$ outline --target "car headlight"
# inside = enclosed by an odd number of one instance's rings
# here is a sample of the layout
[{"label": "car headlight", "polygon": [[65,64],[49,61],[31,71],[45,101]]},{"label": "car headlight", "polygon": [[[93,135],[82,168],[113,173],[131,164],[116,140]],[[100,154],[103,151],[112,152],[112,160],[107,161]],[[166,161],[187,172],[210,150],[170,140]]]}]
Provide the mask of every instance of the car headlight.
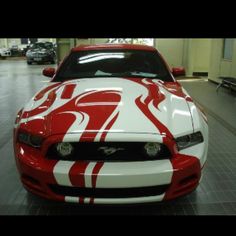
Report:
[{"label": "car headlight", "polygon": [[201,132],[200,131],[198,132],[191,134],[180,137],[175,139],[175,140],[177,144],[178,150],[181,150],[198,144],[203,142],[204,140]]},{"label": "car headlight", "polygon": [[26,132],[19,132],[18,137],[18,141],[25,144],[30,145],[30,146],[38,148],[41,147],[43,140],[43,138],[41,136],[35,135],[30,134]]},{"label": "car headlight", "polygon": [[58,143],[56,146],[56,149],[59,155],[63,157],[65,157],[70,156],[73,152],[74,148],[71,143],[65,142],[60,142],[62,143]]},{"label": "car headlight", "polygon": [[152,157],[154,157],[158,155],[161,150],[161,144],[153,142],[149,142],[145,144],[144,147],[145,152],[147,156]]}]

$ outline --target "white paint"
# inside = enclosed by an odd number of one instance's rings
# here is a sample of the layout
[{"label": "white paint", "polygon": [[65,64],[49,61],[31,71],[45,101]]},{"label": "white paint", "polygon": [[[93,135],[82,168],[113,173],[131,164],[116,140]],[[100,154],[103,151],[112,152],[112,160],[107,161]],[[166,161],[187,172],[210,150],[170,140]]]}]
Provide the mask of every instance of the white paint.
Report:
[{"label": "white paint", "polygon": [[[35,119],[44,119],[44,117],[54,110],[64,105],[70,99],[61,99],[61,94],[64,88],[68,84],[76,84],[72,99],[76,97],[75,104],[87,106],[84,104],[78,103],[80,99],[87,95],[80,95],[90,88],[93,88],[98,91],[111,89],[116,93],[121,93],[121,101],[117,103],[117,107],[113,113],[104,123],[100,130],[86,130],[93,132],[100,132],[94,141],[99,141],[102,132],[114,116],[119,112],[116,122],[114,123],[109,132],[140,133],[155,133],[159,134],[160,132],[150,120],[146,116],[135,103],[136,99],[141,96],[141,100],[143,101],[150,95],[147,88],[135,82],[126,79],[118,78],[101,78],[93,79],[85,78],[87,79],[68,81],[59,86],[55,93],[57,97],[53,104],[47,110],[36,116],[30,117],[27,119],[21,120],[21,122],[29,121]],[[182,134],[192,132],[190,112],[184,98],[178,97],[170,93],[165,89],[162,86],[158,81],[156,81],[160,86],[160,91],[167,97],[159,105],[160,111],[153,107],[151,103],[149,105],[150,110],[165,126],[169,128],[173,135]],[[70,127],[64,138],[64,141],[71,141],[71,133],[77,133],[77,139],[78,141],[82,133],[85,129],[89,121],[89,115],[84,113],[83,114],[85,118],[82,123],[82,114],[73,110],[67,112],[75,115],[77,119]],[[47,99],[48,91],[40,101],[34,102],[33,100],[26,106],[25,110],[30,110],[35,108]],[[148,83],[150,81],[143,79],[144,83]],[[88,94],[94,93],[94,91],[89,91]],[[109,133],[106,138],[109,139]],[[53,115],[56,116],[57,112]],[[110,103],[109,100],[107,106]]]},{"label": "white paint", "polygon": [[[74,122],[70,127],[65,135],[63,139],[64,142],[72,142],[70,141],[80,140],[80,138],[87,125],[89,121],[89,117],[86,113],[82,112],[78,113],[79,112],[75,112],[71,111],[73,112],[68,112],[72,114],[76,117],[76,120]],[[74,134],[72,140],[71,138],[71,134],[73,133],[76,132],[76,137]]]},{"label": "white paint", "polygon": [[142,203],[155,202],[162,201],[164,197],[164,194],[161,195],[145,197],[141,197],[127,198],[95,198],[94,201],[95,204],[129,204]]},{"label": "white paint", "polygon": [[166,126],[174,137],[177,136],[181,136],[193,132],[192,127],[191,114],[189,110],[188,106],[184,98],[180,97],[177,96],[167,92],[162,88],[160,86],[160,91],[165,94],[166,98],[163,102],[162,102],[158,105],[159,110],[154,107],[152,102],[149,104],[149,108],[155,116],[159,118],[157,119]]},{"label": "white paint", "polygon": [[79,203],[79,197],[65,196],[65,202],[78,203]]},{"label": "white paint", "polygon": [[188,148],[182,150],[178,153],[183,154],[197,157],[199,160],[202,168],[202,166],[203,166],[205,162],[207,157],[207,153],[208,147],[207,142],[203,142],[203,143],[198,144]]},{"label": "white paint", "polygon": [[84,203],[86,204],[90,203],[90,198],[84,198]]},{"label": "white paint", "polygon": [[54,166],[53,173],[55,178],[57,182],[57,184],[65,186],[72,186],[69,176],[69,172],[71,168],[74,164],[76,162],[70,161],[58,161],[56,165]]},{"label": "white paint", "polygon": [[[94,200],[94,204],[130,204],[143,203],[158,202],[163,200],[164,196],[164,194],[159,195],[145,197],[141,197],[123,198],[95,198]],[[75,203],[79,203],[79,197],[76,197],[66,196],[65,199],[66,202]],[[89,204],[90,202],[90,198],[85,198],[84,200],[84,204]]]},{"label": "white paint", "polygon": [[172,166],[169,160],[159,160],[157,161],[130,162],[114,162],[116,163],[109,162],[105,162],[98,174],[97,178],[96,187],[99,188],[117,188],[134,187],[155,186],[165,184],[169,184],[171,181],[173,170]]}]

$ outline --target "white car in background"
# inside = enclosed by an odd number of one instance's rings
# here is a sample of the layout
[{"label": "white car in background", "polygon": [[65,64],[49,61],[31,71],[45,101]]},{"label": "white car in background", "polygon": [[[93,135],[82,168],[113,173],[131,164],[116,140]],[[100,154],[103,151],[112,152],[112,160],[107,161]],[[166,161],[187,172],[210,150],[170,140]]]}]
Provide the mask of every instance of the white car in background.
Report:
[{"label": "white car in background", "polygon": [[0,56],[2,57],[6,57],[11,56],[11,51],[9,49],[5,48],[0,48]]}]

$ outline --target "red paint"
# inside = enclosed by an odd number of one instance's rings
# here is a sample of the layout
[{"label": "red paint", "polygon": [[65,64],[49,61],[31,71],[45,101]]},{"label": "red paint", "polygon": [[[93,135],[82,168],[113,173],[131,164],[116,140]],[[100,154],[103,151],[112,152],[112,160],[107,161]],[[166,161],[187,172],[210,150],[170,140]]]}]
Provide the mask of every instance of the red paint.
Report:
[{"label": "red paint", "polygon": [[[32,183],[25,185],[26,188],[33,193],[41,196],[46,198],[60,201],[64,201],[64,196],[57,195],[50,191],[47,184],[57,184],[53,174],[53,169],[57,162],[53,160],[49,161],[50,160],[45,161],[44,157],[41,153],[40,150],[36,150],[26,145],[16,145],[16,152],[18,155],[16,158],[17,166],[21,175],[26,174],[30,176],[38,181],[40,185],[32,185]],[[201,174],[200,163],[198,159],[194,157],[181,154],[175,154],[171,160],[173,168],[173,174],[170,187],[167,191],[165,195],[164,200],[168,200],[189,193],[197,187]],[[92,186],[96,188],[96,180],[100,170],[101,170],[103,163],[97,163],[92,172]],[[74,178],[78,178],[82,180],[80,184],[84,186],[84,172],[86,169],[86,165],[83,164],[80,168],[83,169],[79,175],[75,168],[72,174],[74,174]],[[187,177],[191,176],[196,174],[196,178],[183,184],[180,182]],[[20,155],[19,148],[24,148],[24,155]],[[84,197],[80,198],[79,203],[84,203]],[[90,204],[94,204],[94,198],[90,198]]]},{"label": "red paint", "polygon": [[109,50],[118,49],[135,50],[153,51],[158,51],[153,47],[144,45],[126,44],[100,44],[96,45],[83,45],[76,47],[70,50],[73,51],[79,51],[100,50]]},{"label": "red paint", "polygon": [[192,98],[190,96],[186,96],[185,99],[185,100],[189,102],[193,102]]},{"label": "red paint", "polygon": [[28,122],[23,124],[21,124],[19,131],[31,133],[31,134],[44,137],[45,133],[45,121],[42,119],[32,119],[34,120],[30,121],[30,125]]},{"label": "red paint", "polygon": [[104,162],[97,162],[93,169],[92,174],[92,187],[95,188],[96,186],[97,177],[100,170],[104,164]]},{"label": "red paint", "polygon": [[85,181],[84,174],[87,167],[89,163],[90,162],[77,161],[71,168],[69,172],[69,177],[72,185],[78,187],[85,187]]},{"label": "red paint", "polygon": [[84,204],[84,197],[79,197],[79,202],[80,204]]},{"label": "red paint", "polygon": [[50,122],[50,129],[48,126],[47,130],[50,131],[51,129],[51,132],[47,134],[49,135],[52,134],[52,135],[59,134],[63,134],[61,141],[63,140],[63,137],[71,126],[76,120],[76,118],[73,114],[67,113],[63,113],[57,112],[59,113],[52,113],[47,116],[47,120],[51,121]]},{"label": "red paint", "polygon": [[108,124],[105,128],[105,130],[102,134],[100,140],[101,142],[105,141],[106,136],[108,132],[112,126],[115,122],[119,114],[119,112],[117,112],[117,113],[113,118]]},{"label": "red paint", "polygon": [[124,78],[126,79],[139,84],[146,88],[148,92],[148,96],[145,98],[144,102],[148,107],[148,104],[152,101],[155,108],[159,109],[158,106],[161,102],[165,100],[165,96],[160,90],[158,84],[154,83],[151,79],[147,79],[146,82],[148,83],[144,83],[143,80],[145,79],[135,78]]},{"label": "red paint", "polygon": [[[78,106],[80,111],[86,113],[89,117],[89,122],[80,138],[80,141],[93,141],[95,138],[98,132],[102,127],[106,121],[111,115],[119,104],[121,97],[119,94],[115,93],[112,91],[98,91],[81,98],[78,102],[77,105]],[[85,106],[82,104],[89,104],[98,103],[101,102],[101,103],[108,102],[112,102],[116,104],[112,105],[105,105],[91,106],[87,105]],[[91,131],[89,130],[93,130],[96,131],[92,133],[86,131]],[[79,105],[83,105],[83,106],[79,106]]]},{"label": "red paint", "polygon": [[171,133],[165,125],[160,122],[157,118],[150,110],[148,106],[152,102],[155,108],[158,109],[158,105],[165,99],[165,95],[159,90],[159,86],[151,80],[146,81],[148,82],[147,84],[143,82],[144,81],[138,78],[125,78],[127,79],[134,82],[138,83],[147,89],[149,94],[148,95],[142,103],[141,99],[142,95],[141,95],[137,98],[136,98],[135,102],[138,107],[143,113],[154,125],[157,129],[157,131],[164,135],[164,136],[168,136],[169,138],[173,138],[172,134]]},{"label": "red paint", "polygon": [[160,87],[164,89],[168,92],[177,96],[185,99],[186,101],[193,102],[192,98],[183,92],[182,86],[177,82],[167,82],[163,81],[155,82],[151,79],[147,79],[148,84],[147,84],[142,81],[146,78],[142,79],[138,78],[125,78],[125,79],[138,83],[148,89],[149,95],[150,96],[146,99],[152,98],[156,101],[153,102],[161,103],[165,98],[165,95],[161,93],[160,89],[158,88]]},{"label": "red paint", "polygon": [[62,99],[71,99],[72,96],[75,88],[76,86],[76,84],[67,84],[69,85],[65,85],[65,86],[62,93],[61,98]]},{"label": "red paint", "polygon": [[156,116],[154,116],[152,112],[149,110],[148,105],[148,104],[143,103],[141,100],[141,96],[135,100],[135,102],[136,104],[143,113],[154,125],[157,129],[157,131],[161,134],[165,136],[168,136],[169,138],[173,138],[172,134],[171,133],[166,126],[159,121]]},{"label": "red paint", "polygon": [[[75,97],[63,105],[53,110],[43,117],[43,119],[36,119],[29,121],[25,124],[20,125],[25,128],[33,126],[35,130],[45,135],[66,134],[71,125],[76,121],[78,126],[84,121],[84,113],[88,115],[89,119],[88,123],[81,137],[80,141],[93,141],[97,134],[104,124],[114,111],[118,105],[121,99],[120,92],[111,90],[107,91],[92,91],[86,92]],[[47,100],[43,102],[40,106],[28,112],[24,112],[22,116],[24,118],[28,118],[39,114],[47,110],[51,107],[54,102],[56,98],[56,88],[49,93]],[[74,88],[74,84],[73,86],[67,87],[64,91],[63,97],[71,96],[70,94]],[[77,121],[74,112],[82,115],[82,119]],[[86,132],[91,130],[95,130],[95,132]],[[111,105],[108,103],[114,103]],[[109,127],[113,124],[109,124]],[[99,104],[96,106],[95,104]]]},{"label": "red paint", "polygon": [[174,67],[176,68],[172,68],[172,74],[175,76],[185,76],[186,72],[185,73],[185,68],[183,67]]},{"label": "red paint", "polygon": [[[198,185],[201,175],[201,168],[199,159],[195,157],[181,154],[177,154],[171,159],[171,163],[173,168],[173,173],[171,181],[171,185],[165,194],[164,200],[169,200],[188,193],[194,190]],[[196,178],[194,178],[182,184],[182,182],[181,181],[190,176],[196,176]]]},{"label": "red paint", "polygon": [[188,96],[188,95],[183,92],[182,87],[178,82],[164,82],[162,87],[170,93],[176,95],[176,96],[184,98],[186,101],[193,102],[192,98]]},{"label": "red paint", "polygon": [[[63,123],[66,118],[71,125],[76,122],[74,114],[70,113],[70,112],[76,112],[81,114],[84,113],[88,115],[89,119],[88,123],[82,135],[81,136],[80,141],[93,141],[97,134],[97,133],[116,108],[121,98],[120,94],[115,91],[110,90],[108,91],[92,91],[84,93],[72,99],[67,103],[60,107],[54,110],[49,114],[52,118],[50,119],[53,121],[57,116],[56,125],[52,126],[52,133],[58,132],[60,130],[61,133],[66,134],[69,127],[65,127]],[[64,112],[68,112],[64,114],[63,120],[58,117],[59,114]],[[106,105],[106,102],[110,103],[111,101],[115,105]],[[99,103],[100,101],[102,105],[93,106],[94,104]],[[95,130],[95,132],[86,132],[91,130]],[[79,127],[81,121],[77,121]],[[61,124],[57,126],[57,124]],[[51,122],[52,123],[56,122]]]},{"label": "red paint", "polygon": [[56,92],[55,94],[56,89],[55,89],[51,91],[48,95],[47,99],[41,104],[37,107],[30,111],[28,111],[24,112],[22,118],[28,118],[39,114],[47,110],[48,110],[48,108],[52,106],[52,105],[56,99]]},{"label": "red paint", "polygon": [[53,84],[47,87],[42,90],[34,97],[34,101],[37,101],[41,99],[47,92],[56,87],[60,85],[58,84],[62,84],[60,83],[57,83]]},{"label": "red paint", "polygon": [[[26,181],[22,181],[26,189],[33,193],[49,199],[52,199],[61,201],[65,200],[63,196],[58,196],[51,192],[47,184],[57,184],[55,177],[54,179],[53,171],[54,167],[58,161],[56,160],[49,160],[45,161],[44,157],[41,152],[41,150],[33,148],[27,145],[21,144],[22,145],[16,144],[14,148],[16,162],[18,170],[20,174],[21,178],[26,175],[38,181],[38,184],[32,182]],[[23,149],[24,151],[22,154],[19,149]]]}]

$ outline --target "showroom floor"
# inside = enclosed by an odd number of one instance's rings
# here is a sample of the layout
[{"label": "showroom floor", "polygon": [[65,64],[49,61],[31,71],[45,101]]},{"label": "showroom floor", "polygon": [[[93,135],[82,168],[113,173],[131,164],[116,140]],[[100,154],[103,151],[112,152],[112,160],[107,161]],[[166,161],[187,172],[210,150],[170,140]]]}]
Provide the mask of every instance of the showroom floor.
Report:
[{"label": "showroom floor", "polygon": [[9,215],[24,214],[28,215],[77,214],[123,214],[186,215],[197,215],[216,214],[221,215],[232,214],[236,215],[236,122],[236,98],[235,93],[230,93],[227,89],[223,88],[216,94],[216,85],[203,79],[200,79],[191,81],[185,80],[181,82],[186,89],[193,97],[199,103],[204,106],[208,117],[210,137],[208,160],[204,170],[204,176],[202,181],[197,190],[188,195],[172,201],[147,205],[131,206],[100,206],[78,205],[54,202],[42,199],[27,193],[23,188],[19,180],[14,160],[12,142],[12,131],[15,117],[17,112],[33,95],[48,79],[41,75],[42,68],[47,67],[42,65],[36,65],[28,66],[25,61],[6,61],[0,61],[0,171],[0,214]]}]

